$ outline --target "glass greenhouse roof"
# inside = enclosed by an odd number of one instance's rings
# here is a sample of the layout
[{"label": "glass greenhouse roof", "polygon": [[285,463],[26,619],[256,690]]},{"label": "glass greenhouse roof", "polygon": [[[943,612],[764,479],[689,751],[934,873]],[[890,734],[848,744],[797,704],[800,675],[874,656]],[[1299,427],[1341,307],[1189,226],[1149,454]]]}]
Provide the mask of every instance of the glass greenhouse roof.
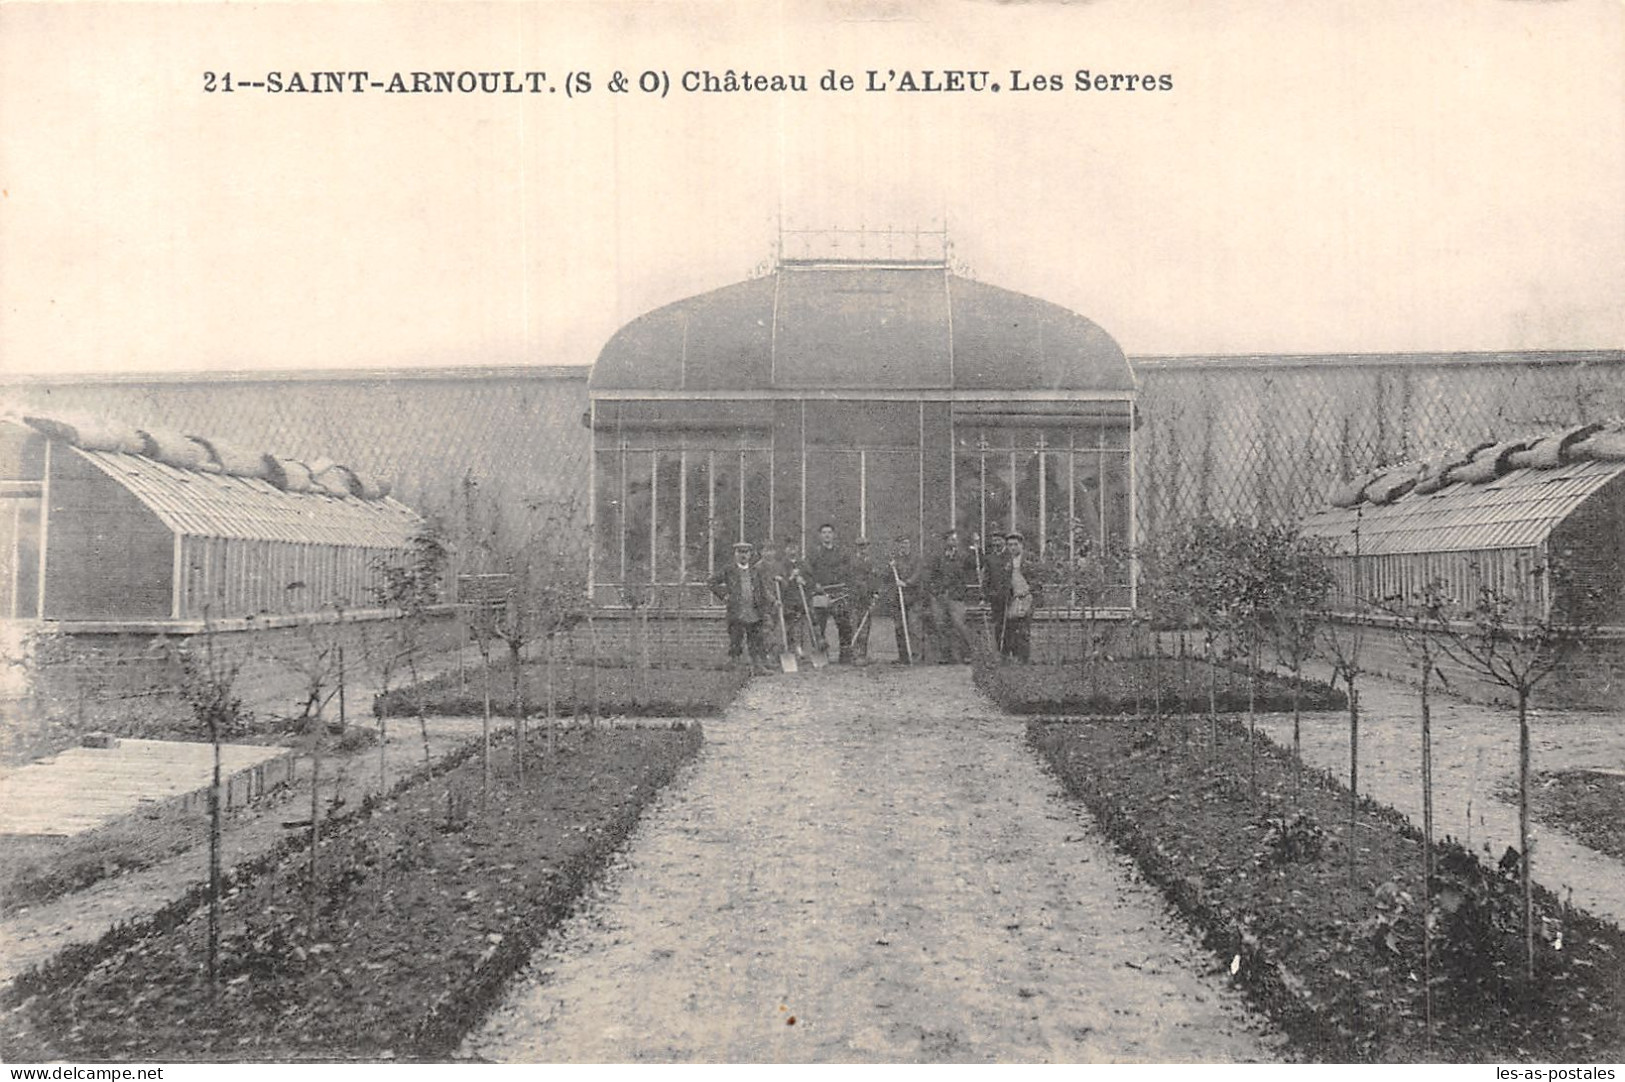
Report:
[{"label": "glass greenhouse roof", "polygon": [[141,455],[71,448],[133,494],[171,528],[181,535],[376,548],[396,549],[406,547],[422,521],[408,507],[390,498],[375,500],[311,493],[285,492],[264,479],[180,469]]},{"label": "glass greenhouse roof", "polygon": [[1516,469],[1484,484],[1457,482],[1425,495],[1408,494],[1388,504],[1322,510],[1304,521],[1303,534],[1330,539],[1342,553],[1366,556],[1531,548],[1545,541],[1556,526],[1625,470],[1625,461],[1586,460],[1548,469],[1529,467]]}]

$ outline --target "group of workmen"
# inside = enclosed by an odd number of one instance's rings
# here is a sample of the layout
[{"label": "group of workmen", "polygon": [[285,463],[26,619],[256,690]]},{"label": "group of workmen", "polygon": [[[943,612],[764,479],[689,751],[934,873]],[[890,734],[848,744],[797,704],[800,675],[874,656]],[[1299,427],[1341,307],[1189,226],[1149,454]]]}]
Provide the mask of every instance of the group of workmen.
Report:
[{"label": "group of workmen", "polygon": [[1030,628],[1042,585],[1038,563],[1026,553],[1023,534],[1014,531],[994,537],[986,553],[975,541],[963,545],[956,529],[944,532],[940,550],[928,559],[915,552],[912,536],[898,535],[889,554],[879,554],[866,538],[859,537],[851,550],[839,542],[832,523],[819,526],[816,541],[805,554],[793,538],[762,549],[742,540],[733,546],[733,560],[710,578],[711,589],[726,607],[731,660],[765,672],[776,655],[804,659],[814,653],[828,659],[828,626],[834,625],[838,664],[869,665],[869,634],[876,619],[890,619],[894,628],[898,664],[959,664],[971,661],[973,637],[967,617],[970,591],[979,588],[988,604],[986,632],[1001,657],[1022,662],[1030,661]]}]

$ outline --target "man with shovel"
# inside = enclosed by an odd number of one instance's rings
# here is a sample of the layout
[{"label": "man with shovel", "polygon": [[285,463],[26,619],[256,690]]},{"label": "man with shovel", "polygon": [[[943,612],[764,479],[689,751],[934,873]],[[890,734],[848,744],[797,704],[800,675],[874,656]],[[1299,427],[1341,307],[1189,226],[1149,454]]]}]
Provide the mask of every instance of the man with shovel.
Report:
[{"label": "man with shovel", "polygon": [[877,602],[884,589],[889,589],[891,584],[882,580],[882,568],[873,557],[869,540],[860,536],[855,543],[856,549],[851,568],[852,587],[850,597],[859,621],[853,632],[851,652],[854,665],[865,666],[869,664],[868,647],[872,617],[877,612]]},{"label": "man with shovel", "polygon": [[919,588],[923,573],[922,565],[913,549],[913,538],[905,533],[896,538],[895,547],[886,572],[889,582],[882,596],[886,599],[885,613],[893,617],[898,664],[912,664],[921,657],[920,622],[920,595]]},{"label": "man with shovel", "polygon": [[[762,660],[767,655],[762,636],[762,624],[770,610],[769,596],[765,572],[751,560],[753,548],[749,542],[741,541],[733,545],[734,561],[711,577],[710,584],[713,592],[726,606],[729,636],[729,657],[737,665],[750,668],[758,674],[768,671]],[[748,646],[748,657],[741,655]]]},{"label": "man with shovel", "polygon": [[805,656],[802,644],[806,626],[799,585],[808,578],[800,555],[799,544],[792,538],[786,538],[777,549],[771,549],[761,564],[768,577],[768,586],[774,602],[779,608],[778,616],[781,627],[781,643],[787,655],[799,658]]}]

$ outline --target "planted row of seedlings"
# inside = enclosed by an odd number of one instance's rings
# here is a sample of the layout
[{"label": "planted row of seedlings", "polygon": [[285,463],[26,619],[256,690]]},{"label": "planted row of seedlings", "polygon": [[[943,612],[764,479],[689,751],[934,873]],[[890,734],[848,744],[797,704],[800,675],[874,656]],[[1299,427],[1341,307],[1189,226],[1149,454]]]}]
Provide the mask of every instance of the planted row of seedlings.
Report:
[{"label": "planted row of seedlings", "polygon": [[1625,1050],[1625,989],[1620,982],[1625,937],[1616,926],[1569,907],[1537,886],[1534,913],[1538,926],[1534,975],[1526,972],[1522,931],[1522,892],[1515,864],[1489,868],[1453,841],[1428,846],[1421,831],[1392,809],[1359,799],[1357,829],[1347,828],[1348,787],[1326,772],[1305,770],[1291,752],[1266,740],[1253,744],[1240,718],[1194,719],[1034,720],[1028,738],[1071,793],[1086,803],[1106,834],[1160,887],[1254,1000],[1280,1021],[1306,1056],[1330,1061],[1504,1061],[1535,1057],[1562,1062],[1613,1061]]},{"label": "planted row of seedlings", "polygon": [[477,742],[460,764],[381,803],[367,817],[329,828],[312,852],[293,852],[248,882],[233,882],[216,908],[204,904],[74,965],[61,964],[15,985],[5,1021],[8,1059],[287,1060],[445,1059],[630,831],[643,807],[701,743],[699,727],[676,722],[671,728],[573,729],[559,735],[551,752],[501,739],[484,762]]},{"label": "planted row of seedlings", "polygon": [[[1114,836],[1234,961],[1241,978],[1319,1053],[1334,1058],[1507,1058],[1535,1051],[1571,1060],[1620,1053],[1621,975],[1625,946],[1616,927],[1560,905],[1535,884],[1528,842],[1530,775],[1529,697],[1584,639],[1587,629],[1531,619],[1528,599],[1562,569],[1540,566],[1509,592],[1486,586],[1472,599],[1449,598],[1437,582],[1407,596],[1365,597],[1356,563],[1350,595],[1337,595],[1325,546],[1288,528],[1198,523],[1145,555],[1140,611],[1130,622],[1126,656],[1110,657],[1099,646],[1084,650],[1072,675],[1068,713],[1107,715],[1120,720],[1083,725],[1034,724],[1033,739]],[[1431,708],[1446,662],[1505,689],[1516,705],[1521,843],[1492,868],[1450,841],[1434,842]],[[1362,630],[1378,616],[1401,633],[1416,667],[1424,814],[1421,829],[1363,799],[1358,783]],[[1348,711],[1348,775],[1304,785],[1299,736],[1302,710],[1340,707]],[[1285,708],[1293,712],[1293,747],[1284,751],[1258,736],[1256,713]],[[977,678],[1001,702],[1032,700],[1035,684],[993,668]],[[1199,640],[1208,701],[1193,703],[1186,638]],[[1317,658],[1329,665],[1338,694],[1302,678],[1305,662]],[[1162,653],[1170,637],[1180,645],[1172,667]],[[1221,717],[1244,708],[1247,725]],[[1104,643],[1106,636],[1085,631],[1084,643]]]}]

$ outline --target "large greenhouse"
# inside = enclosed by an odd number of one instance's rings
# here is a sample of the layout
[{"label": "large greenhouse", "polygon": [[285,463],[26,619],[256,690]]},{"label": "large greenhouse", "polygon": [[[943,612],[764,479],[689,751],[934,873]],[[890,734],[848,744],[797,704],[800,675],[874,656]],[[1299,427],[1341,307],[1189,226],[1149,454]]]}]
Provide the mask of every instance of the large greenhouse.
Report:
[{"label": "large greenhouse", "polygon": [[327,462],[301,463],[202,437],[124,426],[98,418],[29,415],[0,421],[0,548],[8,554],[0,580],[0,612],[12,618],[78,623],[176,623],[272,616],[292,617],[374,606],[385,566],[404,551],[421,524],[417,515],[347,467]]},{"label": "large greenhouse", "polygon": [[966,537],[1019,529],[1049,559],[1095,558],[1108,570],[1107,606],[1132,606],[1134,377],[1119,345],[1094,322],[1056,305],[951,273],[947,259],[918,256],[908,258],[782,258],[769,274],[661,307],[626,324],[603,348],[589,382],[593,452],[593,579],[596,602],[613,606],[628,583],[671,587],[704,582],[734,541],[807,540],[828,521],[847,542],[864,535],[884,547],[905,536],[921,546],[952,524]]}]

